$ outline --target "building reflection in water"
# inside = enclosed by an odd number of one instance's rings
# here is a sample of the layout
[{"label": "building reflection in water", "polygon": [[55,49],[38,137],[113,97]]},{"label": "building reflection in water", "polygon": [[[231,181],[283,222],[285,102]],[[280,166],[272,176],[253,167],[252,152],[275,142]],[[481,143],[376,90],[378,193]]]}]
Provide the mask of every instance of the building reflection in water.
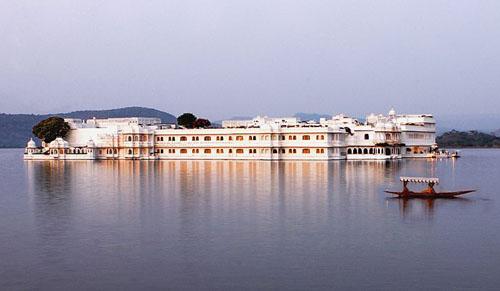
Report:
[{"label": "building reflection in water", "polygon": [[[435,174],[435,164],[424,161],[262,161],[78,161],[26,162],[31,186],[30,191],[37,221],[42,225],[41,230],[51,237],[56,230],[62,232],[77,220],[77,224],[98,224],[103,222],[121,225],[132,225],[139,228],[158,227],[157,221],[169,221],[164,226],[188,236],[216,229],[221,224],[227,224],[230,217],[231,226],[251,225],[261,227],[263,231],[276,231],[274,221],[284,225],[309,224],[313,227],[339,222],[348,222],[367,213],[382,215],[386,210],[384,189],[401,187],[398,178],[402,175],[417,175],[422,176]],[[403,214],[409,212],[415,202],[396,200]],[[431,202],[425,202],[428,215],[432,214],[436,205]],[[50,224],[57,224],[57,229]]]}]

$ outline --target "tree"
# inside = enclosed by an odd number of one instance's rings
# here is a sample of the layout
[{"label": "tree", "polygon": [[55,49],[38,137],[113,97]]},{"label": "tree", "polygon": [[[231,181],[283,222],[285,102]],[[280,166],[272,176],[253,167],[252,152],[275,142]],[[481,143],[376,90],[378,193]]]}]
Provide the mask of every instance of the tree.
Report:
[{"label": "tree", "polygon": [[67,122],[65,122],[63,118],[57,117],[50,117],[41,121],[32,128],[32,133],[40,139],[47,143],[48,143],[54,140],[58,137],[64,138],[67,134],[69,132],[70,128]]},{"label": "tree", "polygon": [[211,126],[211,122],[207,119],[199,118],[193,123],[193,127],[196,128],[207,128]]},{"label": "tree", "polygon": [[197,119],[197,117],[191,113],[185,113],[177,117],[177,121],[178,125],[183,126],[187,128],[193,128],[194,124]]}]

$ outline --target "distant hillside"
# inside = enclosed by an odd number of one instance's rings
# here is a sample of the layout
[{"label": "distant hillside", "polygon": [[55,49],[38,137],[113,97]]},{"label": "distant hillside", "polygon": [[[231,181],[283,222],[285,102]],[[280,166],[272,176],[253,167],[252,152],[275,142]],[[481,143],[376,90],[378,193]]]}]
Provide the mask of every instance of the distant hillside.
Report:
[{"label": "distant hillside", "polygon": [[313,120],[318,121],[322,118],[330,119],[332,116],[327,114],[309,113],[297,112],[299,113],[294,114],[294,117],[296,117],[303,121]]},{"label": "distant hillside", "polygon": [[58,116],[68,118],[72,118],[89,119],[94,117],[99,118],[139,117],[156,117],[161,119],[165,123],[176,122],[176,117],[168,113],[150,108],[136,107],[127,107],[125,108],[107,110],[94,110],[78,111],[66,113],[59,113],[39,115],[27,114],[0,114],[0,134],[3,138],[0,141],[0,148],[13,147],[24,147],[28,139],[32,137],[31,130],[33,126],[40,121],[51,116]]},{"label": "distant hillside", "polygon": [[500,129],[499,129],[495,131],[494,130],[493,134],[498,137],[500,137]]},{"label": "distant hillside", "polygon": [[444,148],[449,147],[458,148],[467,147],[490,148],[500,148],[500,137],[496,137],[495,135],[485,133],[477,131],[459,131],[453,130],[438,136],[436,140],[439,146]]}]

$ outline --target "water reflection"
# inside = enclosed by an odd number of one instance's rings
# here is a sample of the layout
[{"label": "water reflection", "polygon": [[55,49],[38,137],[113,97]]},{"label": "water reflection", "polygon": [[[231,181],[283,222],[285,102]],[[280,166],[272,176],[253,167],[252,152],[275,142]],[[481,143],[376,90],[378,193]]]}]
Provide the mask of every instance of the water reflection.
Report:
[{"label": "water reflection", "polygon": [[[238,215],[239,219],[249,219],[257,215],[267,215],[281,220],[298,215],[303,219],[327,222],[337,212],[349,216],[353,215],[352,211],[379,204],[385,196],[381,190],[396,186],[399,175],[419,173],[423,175],[435,171],[435,164],[424,162],[412,163],[411,168],[404,161],[350,161],[346,162],[304,161],[271,162],[259,161],[110,161],[55,161],[51,162],[27,162],[28,175],[33,203],[40,219],[56,211],[53,216],[75,218],[71,205],[75,204],[88,206],[94,213],[114,220],[128,218],[143,224],[156,220],[158,215],[165,217],[175,213],[183,232],[195,231],[200,224],[208,225],[222,215]],[[256,212],[238,212],[239,209],[250,209]]]},{"label": "water reflection", "polygon": [[[463,282],[475,286],[494,281],[482,274],[480,270],[499,270],[493,255],[498,249],[494,243],[500,241],[498,232],[490,231],[498,226],[498,208],[493,199],[487,203],[475,197],[485,193],[495,193],[499,154],[495,161],[466,159],[454,163],[420,160],[384,161],[307,161],[265,162],[251,161],[77,161],[25,162],[29,192],[18,204],[31,210],[19,215],[33,230],[19,248],[31,250],[23,260],[33,263],[32,284],[20,289],[71,289],[77,281],[82,289],[98,289],[103,286],[113,289],[162,289],[166,286],[175,289],[345,289],[355,287],[362,289],[410,289],[417,280],[426,288],[450,287],[439,280],[445,276],[451,282]],[[471,198],[446,200],[390,199],[382,190],[400,188],[399,176],[438,176],[448,189],[480,186],[488,191],[475,193]],[[490,162],[488,168],[479,166]],[[422,275],[430,280],[421,281]]]},{"label": "water reflection", "polygon": [[459,205],[463,207],[474,202],[467,198],[458,197],[443,199],[433,199],[407,198],[391,197],[386,199],[389,203],[398,205],[399,212],[401,217],[405,219],[414,218],[420,218],[433,219],[436,209],[443,205],[451,206],[455,206]]}]

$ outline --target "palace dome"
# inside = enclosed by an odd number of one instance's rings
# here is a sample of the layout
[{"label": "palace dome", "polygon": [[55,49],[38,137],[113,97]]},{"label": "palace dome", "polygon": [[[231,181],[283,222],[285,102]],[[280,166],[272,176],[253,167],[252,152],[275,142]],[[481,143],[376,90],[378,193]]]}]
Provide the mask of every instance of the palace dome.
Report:
[{"label": "palace dome", "polygon": [[27,148],[36,148],[36,143],[34,142],[32,138],[31,138],[27,144]]},{"label": "palace dome", "polygon": [[60,137],[57,138],[51,142],[50,141],[49,147],[52,148],[65,148],[69,147],[69,143],[62,138]]}]

